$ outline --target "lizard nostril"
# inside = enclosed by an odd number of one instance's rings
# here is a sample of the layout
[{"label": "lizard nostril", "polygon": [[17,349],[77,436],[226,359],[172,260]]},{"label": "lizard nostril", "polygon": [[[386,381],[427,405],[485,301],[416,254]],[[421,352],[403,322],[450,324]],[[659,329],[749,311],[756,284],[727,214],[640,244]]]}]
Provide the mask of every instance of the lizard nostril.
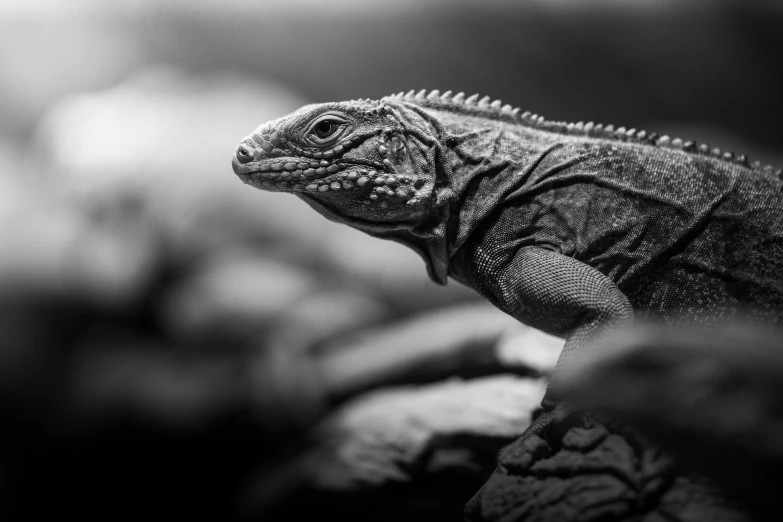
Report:
[{"label": "lizard nostril", "polygon": [[240,162],[245,163],[252,161],[253,157],[252,153],[249,150],[246,146],[243,145],[238,148],[236,155]]}]

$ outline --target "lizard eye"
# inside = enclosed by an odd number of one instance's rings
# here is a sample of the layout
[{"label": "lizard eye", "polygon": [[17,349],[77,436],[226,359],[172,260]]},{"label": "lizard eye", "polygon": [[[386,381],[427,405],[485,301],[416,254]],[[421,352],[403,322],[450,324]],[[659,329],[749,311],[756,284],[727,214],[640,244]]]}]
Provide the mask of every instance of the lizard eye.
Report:
[{"label": "lizard eye", "polygon": [[338,125],[334,121],[330,120],[322,120],[315,126],[314,131],[317,137],[323,139],[327,138],[338,130]]},{"label": "lizard eye", "polygon": [[350,131],[350,124],[346,121],[334,115],[328,115],[317,120],[311,124],[306,133],[306,137],[308,141],[317,146],[325,146],[330,145],[339,139]]}]

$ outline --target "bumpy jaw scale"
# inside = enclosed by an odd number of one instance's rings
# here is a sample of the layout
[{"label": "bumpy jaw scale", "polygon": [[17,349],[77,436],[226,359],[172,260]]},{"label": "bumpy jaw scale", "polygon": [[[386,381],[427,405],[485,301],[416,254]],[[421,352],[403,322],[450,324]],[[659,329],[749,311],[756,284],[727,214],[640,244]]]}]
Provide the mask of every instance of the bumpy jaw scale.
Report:
[{"label": "bumpy jaw scale", "polygon": [[[364,189],[367,197],[361,201],[367,205],[378,202],[382,208],[388,206],[388,200],[407,200],[414,196],[420,183],[409,176],[393,174],[389,140],[393,132],[391,128],[384,128],[368,135],[357,136],[344,140],[327,152],[314,152],[303,149],[278,136],[276,132],[263,127],[241,142],[254,148],[254,163],[238,166],[237,174],[245,183],[265,190],[276,189],[304,192],[319,192]],[[383,158],[381,164],[361,165],[340,161],[345,152],[374,136],[383,135],[377,152]],[[301,159],[286,160],[285,156],[295,156]]]}]

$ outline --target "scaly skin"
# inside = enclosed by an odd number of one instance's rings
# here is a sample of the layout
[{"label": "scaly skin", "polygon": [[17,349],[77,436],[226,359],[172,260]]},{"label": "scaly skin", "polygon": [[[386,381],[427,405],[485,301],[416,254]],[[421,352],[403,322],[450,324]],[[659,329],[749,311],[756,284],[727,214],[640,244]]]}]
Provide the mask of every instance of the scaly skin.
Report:
[{"label": "scaly skin", "polygon": [[[704,145],[611,126],[551,122],[484,98],[423,92],[385,98],[313,105],[262,126],[242,141],[233,158],[234,171],[247,183],[266,190],[295,193],[327,218],[411,247],[424,258],[431,279],[445,285],[448,276],[477,290],[497,307],[526,324],[567,339],[558,367],[596,338],[639,315],[672,323],[693,322],[708,326],[741,314],[778,323],[783,312],[783,188],[780,172]],[[744,520],[742,513],[626,430],[573,412],[551,392],[542,403],[544,411],[517,442],[504,451],[496,474],[472,500],[468,512],[474,520],[656,520],[665,515],[670,520]],[[557,391],[557,368],[551,390]]]}]

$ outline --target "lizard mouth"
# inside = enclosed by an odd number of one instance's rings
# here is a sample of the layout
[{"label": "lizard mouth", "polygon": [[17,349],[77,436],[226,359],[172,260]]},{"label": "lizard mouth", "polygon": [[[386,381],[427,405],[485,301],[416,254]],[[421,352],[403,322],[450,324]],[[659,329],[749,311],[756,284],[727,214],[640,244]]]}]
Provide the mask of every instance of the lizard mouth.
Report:
[{"label": "lizard mouth", "polygon": [[385,172],[384,165],[378,164],[340,161],[330,162],[325,160],[315,161],[304,161],[296,159],[281,159],[271,161],[243,164],[235,159],[232,164],[236,174],[245,183],[267,191],[323,193],[359,189],[366,191],[368,202],[380,199],[395,198],[406,199],[415,193],[414,182],[409,176],[401,176],[393,173]]}]

